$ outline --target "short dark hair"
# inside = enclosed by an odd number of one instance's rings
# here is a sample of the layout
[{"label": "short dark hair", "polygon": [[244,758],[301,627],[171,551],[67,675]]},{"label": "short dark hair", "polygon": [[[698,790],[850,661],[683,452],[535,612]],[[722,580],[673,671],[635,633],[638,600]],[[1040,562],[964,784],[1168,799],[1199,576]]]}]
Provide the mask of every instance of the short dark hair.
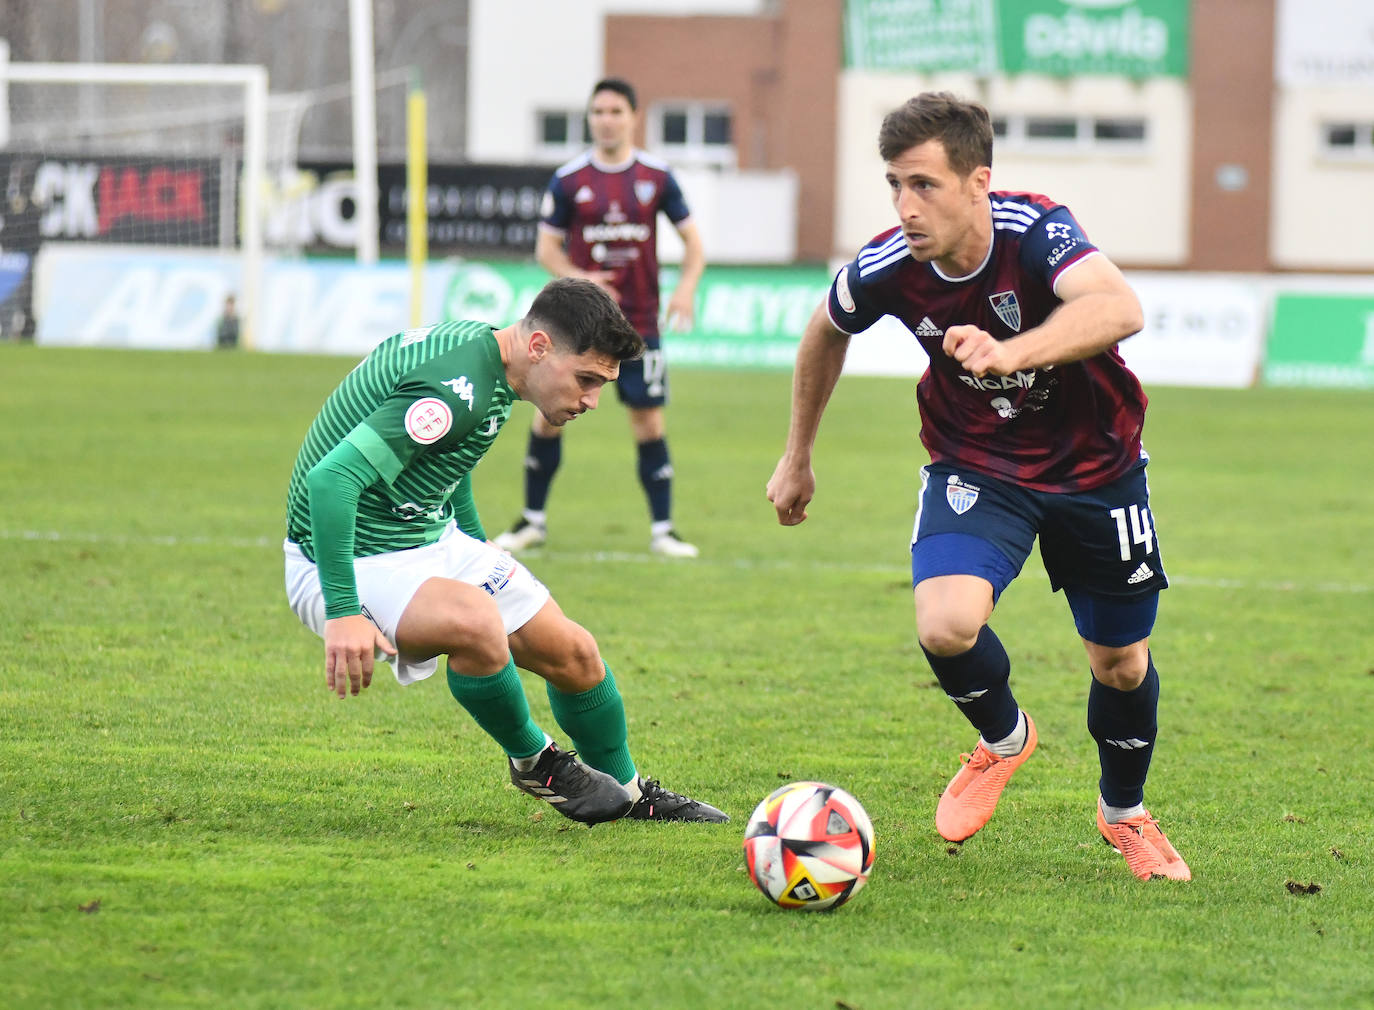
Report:
[{"label": "short dark hair", "polygon": [[932,139],[940,140],[944,146],[950,166],[960,177],[966,177],[977,168],[992,165],[993,134],[987,109],[977,102],[963,100],[948,92],[926,92],[917,95],[885,116],[878,136],[879,154],[885,162],[890,162],[907,150]]},{"label": "short dark hair", "polygon": [[522,322],[528,331],[543,329],[561,349],[578,355],[593,350],[621,361],[640,357],[645,349],[643,339],[629,322],[613,298],[597,284],[583,278],[563,277],[548,282],[535,298]]},{"label": "short dark hair", "polygon": [[618,94],[626,99],[632,111],[637,109],[637,99],[635,90],[631,84],[622,78],[614,77],[609,77],[599,80],[594,86],[591,93],[592,99],[601,91],[610,91]]}]

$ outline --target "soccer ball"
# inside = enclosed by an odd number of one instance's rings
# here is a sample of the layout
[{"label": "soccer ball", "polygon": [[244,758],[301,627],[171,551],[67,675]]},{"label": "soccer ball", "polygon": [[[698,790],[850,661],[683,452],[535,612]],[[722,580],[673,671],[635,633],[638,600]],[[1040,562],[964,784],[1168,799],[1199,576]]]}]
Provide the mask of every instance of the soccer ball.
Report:
[{"label": "soccer ball", "polygon": [[763,894],[782,908],[814,910],[834,909],[845,903],[864,886],[873,864],[873,830],[870,819],[858,801],[845,790],[823,783],[807,781],[788,784],[774,791],[757,806],[749,820],[743,841],[750,878]]}]

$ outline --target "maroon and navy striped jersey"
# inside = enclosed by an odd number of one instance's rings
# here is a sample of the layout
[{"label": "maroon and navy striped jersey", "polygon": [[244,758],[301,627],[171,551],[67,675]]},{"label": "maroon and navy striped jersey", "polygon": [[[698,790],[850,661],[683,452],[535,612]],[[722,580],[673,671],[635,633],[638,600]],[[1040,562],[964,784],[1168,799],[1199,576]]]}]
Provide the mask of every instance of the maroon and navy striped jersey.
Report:
[{"label": "maroon and navy striped jersey", "polygon": [[830,320],[848,334],[863,331],[884,315],[894,315],[910,329],[931,359],[917,387],[922,440],[933,461],[960,465],[1040,491],[1063,492],[1091,489],[1118,479],[1142,458],[1141,435],[1147,400],[1136,376],[1127,368],[1115,346],[1083,361],[996,376],[974,377],[941,349],[945,329],[958,324],[974,324],[1002,340],[1040,325],[1061,302],[1054,290],[1058,278],[1074,265],[1097,252],[1067,208],[1037,194],[995,191],[989,195],[994,237],[986,260],[967,277],[948,277],[933,263],[920,263],[911,256],[899,227],[873,238],[834,278],[828,300]]},{"label": "maroon and navy striped jersey", "polygon": [[659,294],[656,223],[660,210],[677,226],[689,217],[690,212],[677,182],[666,164],[636,149],[631,158],[620,165],[604,165],[587,152],[557,169],[545,194],[541,211],[541,227],[565,237],[566,252],[573,265],[581,269],[610,271],[615,275],[611,282],[620,296],[620,306],[630,323],[644,336],[658,335]]}]

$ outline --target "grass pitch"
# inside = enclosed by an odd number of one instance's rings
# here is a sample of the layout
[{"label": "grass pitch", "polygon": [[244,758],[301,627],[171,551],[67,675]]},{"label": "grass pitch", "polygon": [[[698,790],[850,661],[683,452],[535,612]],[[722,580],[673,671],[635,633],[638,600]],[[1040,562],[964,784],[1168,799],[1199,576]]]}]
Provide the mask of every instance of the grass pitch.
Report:
[{"label": "grass pitch", "polygon": [[[1040,725],[1041,750],[1018,774],[990,825],[962,847],[943,843],[932,826],[935,800],[974,735],[935,685],[914,641],[907,554],[921,455],[910,380],[843,379],[817,450],[818,496],[804,527],[780,529],[762,493],[785,437],[790,377],[779,373],[675,372],[670,422],[681,532],[704,548],[696,563],[652,560],[624,415],[613,401],[571,426],[551,506],[551,546],[528,560],[570,614],[595,632],[627,699],[633,748],[642,771],[731,811],[730,825],[574,825],[509,786],[501,756],[435,680],[403,690],[384,675],[358,700],[327,695],[320,647],[284,606],[280,546],[285,483],[304,427],[351,362],[340,359],[62,350],[0,346],[0,562],[0,1005],[17,1008],[840,1007],[1370,1007],[1374,1001],[1374,758],[1368,746],[1374,690],[1374,396],[1351,392],[1155,390],[1147,431],[1155,511],[1173,587],[1164,595],[1153,647],[1162,678],[1161,731],[1147,800],[1194,870],[1191,884],[1138,883],[1093,828],[1097,755],[1084,726],[1088,671],[1066,607],[1032,559],[993,619],[1012,656],[1016,694]],[[766,903],[745,876],[739,841],[750,809],[780,782],[827,779],[855,793],[875,821],[877,861],[868,889],[833,915],[786,913]],[[528,408],[523,404],[475,478],[478,500],[491,535],[516,515]],[[559,738],[539,682],[526,675],[535,717]]]}]

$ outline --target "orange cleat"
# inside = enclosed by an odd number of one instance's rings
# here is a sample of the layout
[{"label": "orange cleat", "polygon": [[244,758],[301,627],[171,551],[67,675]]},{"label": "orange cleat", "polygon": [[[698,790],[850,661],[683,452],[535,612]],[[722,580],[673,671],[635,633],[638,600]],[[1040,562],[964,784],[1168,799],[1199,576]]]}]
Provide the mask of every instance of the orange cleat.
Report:
[{"label": "orange cleat", "polygon": [[962,842],[980,830],[992,816],[1002,792],[1014,771],[1034,752],[1039,738],[1033,721],[1026,715],[1027,737],[1022,750],[1012,757],[1000,757],[989,751],[980,739],[973,753],[959,755],[963,766],[948,784],[939,801],[936,813],[936,826],[941,836],[950,841]]},{"label": "orange cleat", "polygon": [[1135,876],[1142,880],[1161,878],[1186,881],[1191,879],[1191,873],[1186,863],[1160,830],[1157,821],[1147,813],[1116,823],[1108,823],[1104,818],[1099,800],[1097,811],[1097,826],[1104,839],[1125,858],[1128,867]]}]

